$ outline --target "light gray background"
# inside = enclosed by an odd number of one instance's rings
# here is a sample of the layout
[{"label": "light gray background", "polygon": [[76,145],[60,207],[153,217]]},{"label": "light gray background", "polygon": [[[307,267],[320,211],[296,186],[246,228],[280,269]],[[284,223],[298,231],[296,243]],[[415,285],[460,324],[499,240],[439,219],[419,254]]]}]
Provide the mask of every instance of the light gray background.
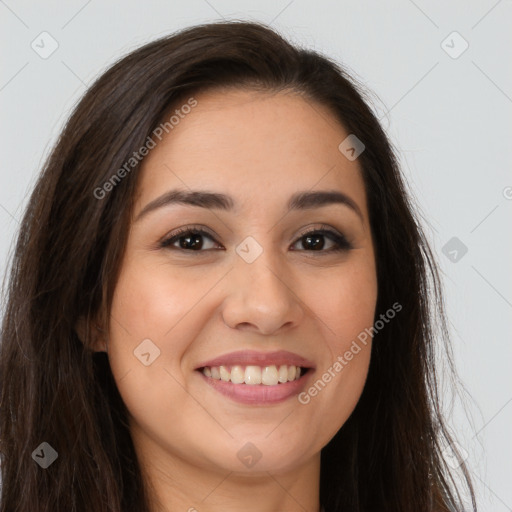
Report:
[{"label": "light gray background", "polygon": [[[403,171],[426,219],[424,223],[443,270],[453,347],[460,375],[474,401],[466,401],[467,415],[456,401],[450,420],[465,450],[475,478],[481,510],[497,512],[512,511],[512,447],[510,436],[512,421],[511,350],[512,277],[509,269],[512,253],[510,222],[512,204],[511,145],[512,125],[512,30],[512,1],[438,2],[399,0],[390,2],[281,0],[249,1],[218,0],[168,1],[52,1],[0,0],[0,31],[2,62],[0,82],[1,131],[0,214],[0,275],[4,275],[10,247],[33,182],[70,111],[92,80],[122,55],[155,38],[189,25],[226,18],[265,20],[292,40],[323,52],[345,65],[379,97],[374,106],[392,140],[399,148]],[[454,263],[441,251],[450,238],[457,237],[469,250]],[[46,30],[60,46],[45,60],[31,48],[31,43],[50,49],[49,38],[41,42],[41,33]],[[457,35],[448,37],[455,30],[470,46],[455,59],[444,50],[457,54],[463,48]]]}]

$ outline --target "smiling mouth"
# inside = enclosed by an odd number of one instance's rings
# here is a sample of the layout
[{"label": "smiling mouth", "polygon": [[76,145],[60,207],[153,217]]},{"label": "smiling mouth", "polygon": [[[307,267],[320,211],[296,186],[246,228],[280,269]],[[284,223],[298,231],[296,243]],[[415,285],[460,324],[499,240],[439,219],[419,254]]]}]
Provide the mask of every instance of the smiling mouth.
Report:
[{"label": "smiling mouth", "polygon": [[225,365],[221,366],[207,366],[197,369],[205,376],[212,379],[227,382],[234,384],[254,386],[254,385],[269,386],[274,386],[298,380],[310,370],[309,368],[292,365],[269,365],[265,366],[247,365]]}]

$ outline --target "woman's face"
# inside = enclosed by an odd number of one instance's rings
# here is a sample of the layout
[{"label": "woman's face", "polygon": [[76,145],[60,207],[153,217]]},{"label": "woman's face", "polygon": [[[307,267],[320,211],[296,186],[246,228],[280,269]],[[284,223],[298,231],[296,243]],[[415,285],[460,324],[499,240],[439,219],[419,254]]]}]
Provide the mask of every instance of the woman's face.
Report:
[{"label": "woman's face", "polygon": [[[290,93],[267,94],[233,90],[195,95],[197,106],[182,110],[178,121],[156,145],[143,160],[129,237],[112,305],[108,352],[113,375],[130,415],[130,425],[137,453],[161,471],[171,471],[178,461],[211,470],[245,472],[284,472],[312,461],[349,417],[362,393],[369,363],[371,340],[361,344],[357,336],[373,325],[377,294],[376,269],[364,187],[358,160],[348,159],[337,147],[349,135],[326,108]],[[296,367],[304,367],[298,378]]]}]

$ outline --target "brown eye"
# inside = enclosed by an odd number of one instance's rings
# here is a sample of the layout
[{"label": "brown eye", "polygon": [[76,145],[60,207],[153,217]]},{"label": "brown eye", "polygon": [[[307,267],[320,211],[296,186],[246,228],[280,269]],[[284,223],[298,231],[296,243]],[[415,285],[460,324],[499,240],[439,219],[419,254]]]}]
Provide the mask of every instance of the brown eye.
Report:
[{"label": "brown eye", "polygon": [[[316,229],[301,234],[301,236],[294,245],[300,242],[302,243],[302,247],[307,251],[328,253],[348,250],[352,248],[352,246],[345,237],[332,230],[324,229]],[[324,251],[326,244],[325,240],[327,237],[334,246]]]},{"label": "brown eye", "polygon": [[[164,248],[190,251],[195,252],[203,252],[201,249],[210,250],[216,247],[205,247],[209,244],[204,244],[204,239],[207,238],[215,243],[215,241],[209,233],[202,229],[194,229],[186,228],[181,230],[180,230],[164,240],[160,243],[160,247]],[[176,242],[178,242],[178,246],[175,246]]]}]

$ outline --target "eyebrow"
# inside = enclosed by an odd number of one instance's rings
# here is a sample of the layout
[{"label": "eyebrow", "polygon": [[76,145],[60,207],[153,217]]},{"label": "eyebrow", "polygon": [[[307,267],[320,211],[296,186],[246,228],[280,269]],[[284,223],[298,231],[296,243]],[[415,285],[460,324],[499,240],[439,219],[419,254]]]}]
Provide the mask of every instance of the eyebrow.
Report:
[{"label": "eyebrow", "polygon": [[[199,207],[209,209],[214,209],[226,211],[232,211],[235,206],[235,201],[229,196],[224,194],[205,191],[197,191],[171,190],[158,197],[149,203],[140,211],[135,220],[135,223],[151,212],[166,206],[174,204],[181,204]],[[362,213],[355,201],[347,195],[337,190],[325,190],[321,191],[304,191],[293,194],[288,202],[287,206],[288,212],[296,210],[305,210],[323,207],[333,204],[339,204],[347,206],[351,209],[364,221]]]}]

